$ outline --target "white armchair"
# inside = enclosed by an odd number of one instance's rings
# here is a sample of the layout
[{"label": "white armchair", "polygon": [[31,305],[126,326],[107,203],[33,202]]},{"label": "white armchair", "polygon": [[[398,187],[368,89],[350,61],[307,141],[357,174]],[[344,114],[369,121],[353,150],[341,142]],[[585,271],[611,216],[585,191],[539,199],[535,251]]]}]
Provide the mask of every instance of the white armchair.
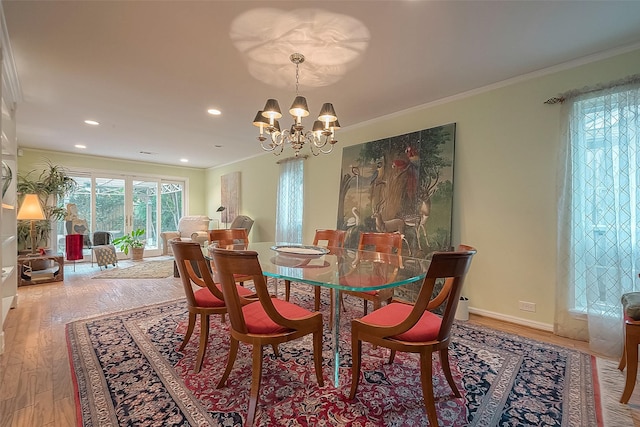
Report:
[{"label": "white armchair", "polygon": [[180,238],[184,241],[192,240],[202,244],[208,239],[209,233],[208,235],[209,224],[211,220],[208,216],[199,215],[197,216],[184,216],[179,220],[178,229],[177,231],[172,231],[162,232],[161,236],[163,243],[163,255],[172,254],[172,250],[169,241],[175,238]]}]

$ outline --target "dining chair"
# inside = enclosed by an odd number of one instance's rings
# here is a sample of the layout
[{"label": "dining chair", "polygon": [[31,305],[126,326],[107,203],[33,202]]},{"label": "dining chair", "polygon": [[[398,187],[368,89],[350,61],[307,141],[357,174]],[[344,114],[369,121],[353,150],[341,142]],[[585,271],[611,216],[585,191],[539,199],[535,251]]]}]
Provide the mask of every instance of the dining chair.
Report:
[{"label": "dining chair", "polygon": [[[179,351],[183,351],[191,337],[195,327],[197,317],[200,316],[200,337],[199,346],[194,373],[200,372],[207,348],[209,335],[210,315],[220,314],[222,322],[227,309],[220,285],[215,284],[199,243],[191,241],[181,241],[177,238],[170,241],[175,260],[185,292],[189,316],[188,327]],[[238,293],[247,298],[256,296],[254,292],[238,285]],[[196,284],[195,290],[193,284]]]},{"label": "dining chair", "polygon": [[[346,230],[321,229],[317,229],[314,237],[313,244],[314,246],[333,247],[343,247],[346,235]],[[314,310],[319,312],[321,303],[321,290],[320,286],[314,286]],[[290,292],[291,280],[285,280],[285,300],[289,302],[290,296]],[[333,297],[333,290],[330,288],[331,297]]]},{"label": "dining chair", "polygon": [[[361,232],[358,246],[358,250],[368,250],[388,254],[394,254],[400,256],[402,252],[402,243],[403,235],[398,233]],[[364,299],[364,306],[363,313],[367,316],[368,308],[368,301],[372,301],[374,310],[378,309],[382,306],[382,302],[390,303],[393,297],[393,289],[384,289],[373,291],[342,291],[342,293],[358,297]],[[348,276],[344,278],[353,280],[353,277]]]},{"label": "dining chair", "polygon": [[[221,248],[234,249],[246,249],[249,244],[248,231],[244,228],[231,228],[229,229],[216,229],[208,230],[209,234],[209,239],[210,245],[216,245]],[[236,277],[236,281],[242,285],[247,281],[251,280],[250,277],[238,275]]]},{"label": "dining chair", "polygon": [[[432,353],[436,350],[439,354],[443,371],[449,385],[456,397],[461,397],[450,370],[448,349],[450,341],[450,333],[465,277],[467,273],[476,250],[470,246],[460,245],[455,252],[434,252],[427,272],[416,301],[412,304],[395,300],[389,304],[359,319],[352,320],[352,381],[349,398],[354,400],[360,376],[362,345],[363,340],[377,346],[385,347],[391,350],[389,363],[393,363],[396,351],[415,353],[420,354],[420,373],[424,403],[430,426],[438,426],[434,397],[432,374]],[[438,279],[445,279],[444,285],[436,297],[431,299],[435,284]],[[442,317],[430,311],[438,307],[444,303],[444,309]]]},{"label": "dining chair", "polygon": [[[312,312],[296,305],[270,296],[256,252],[252,251],[239,251],[220,249],[213,249],[213,258],[222,286],[222,291],[227,304],[231,327],[231,340],[227,366],[216,388],[221,388],[225,386],[235,362],[240,342],[244,342],[252,345],[252,378],[246,426],[252,426],[255,417],[262,373],[263,353],[263,346],[272,345],[276,353],[278,344],[297,339],[313,333],[313,354],[317,381],[320,386],[324,385],[322,371],[322,344],[323,330],[322,313]],[[256,289],[259,301],[248,301],[239,294],[234,278],[235,274],[251,276]]]}]

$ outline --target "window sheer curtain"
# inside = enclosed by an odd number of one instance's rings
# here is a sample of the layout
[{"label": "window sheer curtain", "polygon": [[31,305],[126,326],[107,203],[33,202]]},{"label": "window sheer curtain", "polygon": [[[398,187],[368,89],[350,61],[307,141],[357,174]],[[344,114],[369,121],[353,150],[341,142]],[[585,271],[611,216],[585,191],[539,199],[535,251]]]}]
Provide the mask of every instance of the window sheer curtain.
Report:
[{"label": "window sheer curtain", "polygon": [[276,241],[279,243],[302,243],[302,237],[303,204],[304,198],[304,158],[293,158],[280,162],[280,176],[277,197],[276,220]]},{"label": "window sheer curtain", "polygon": [[610,356],[620,356],[622,349],[622,318],[620,298],[624,293],[639,290],[638,273],[640,266],[640,170],[639,166],[640,138],[640,87],[637,83],[586,93],[563,101],[563,113],[565,126],[559,169],[558,274],[555,331],[559,335],[588,340],[593,351]]}]

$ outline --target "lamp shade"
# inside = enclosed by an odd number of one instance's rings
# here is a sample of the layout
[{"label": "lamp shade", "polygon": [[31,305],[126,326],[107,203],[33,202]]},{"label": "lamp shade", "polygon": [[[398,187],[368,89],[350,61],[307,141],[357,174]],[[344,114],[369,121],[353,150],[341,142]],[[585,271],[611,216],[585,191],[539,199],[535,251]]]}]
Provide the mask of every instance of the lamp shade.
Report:
[{"label": "lamp shade", "polygon": [[325,122],[332,122],[337,120],[337,118],[333,105],[330,103],[325,103],[322,107],[319,115],[318,120]]},{"label": "lamp shade", "polygon": [[315,121],[314,121],[312,129],[313,132],[321,132],[324,130],[324,126],[322,122],[318,120],[317,120]]},{"label": "lamp shade", "polygon": [[269,120],[265,117],[262,115],[263,111],[258,111],[254,119],[253,124],[253,125],[258,127],[265,126],[269,126]]},{"label": "lamp shade", "polygon": [[307,117],[309,114],[306,98],[302,96],[296,96],[291,106],[289,111],[292,116],[297,117]]},{"label": "lamp shade", "polygon": [[17,220],[42,220],[46,219],[41,205],[38,196],[35,194],[26,194],[21,205],[17,215]]},{"label": "lamp shade", "polygon": [[268,99],[263,110],[262,115],[269,119],[278,119],[282,117],[281,111],[277,99]]}]

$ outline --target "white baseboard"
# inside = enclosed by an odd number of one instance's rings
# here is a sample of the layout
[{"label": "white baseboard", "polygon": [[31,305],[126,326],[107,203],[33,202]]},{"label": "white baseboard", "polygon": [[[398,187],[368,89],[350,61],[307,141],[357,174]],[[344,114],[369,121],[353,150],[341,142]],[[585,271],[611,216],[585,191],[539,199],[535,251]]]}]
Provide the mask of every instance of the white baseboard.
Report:
[{"label": "white baseboard", "polygon": [[545,323],[533,321],[517,317],[475,308],[469,306],[469,311],[470,313],[494,319],[516,324],[525,326],[545,331],[551,332],[555,331],[553,325]]}]

